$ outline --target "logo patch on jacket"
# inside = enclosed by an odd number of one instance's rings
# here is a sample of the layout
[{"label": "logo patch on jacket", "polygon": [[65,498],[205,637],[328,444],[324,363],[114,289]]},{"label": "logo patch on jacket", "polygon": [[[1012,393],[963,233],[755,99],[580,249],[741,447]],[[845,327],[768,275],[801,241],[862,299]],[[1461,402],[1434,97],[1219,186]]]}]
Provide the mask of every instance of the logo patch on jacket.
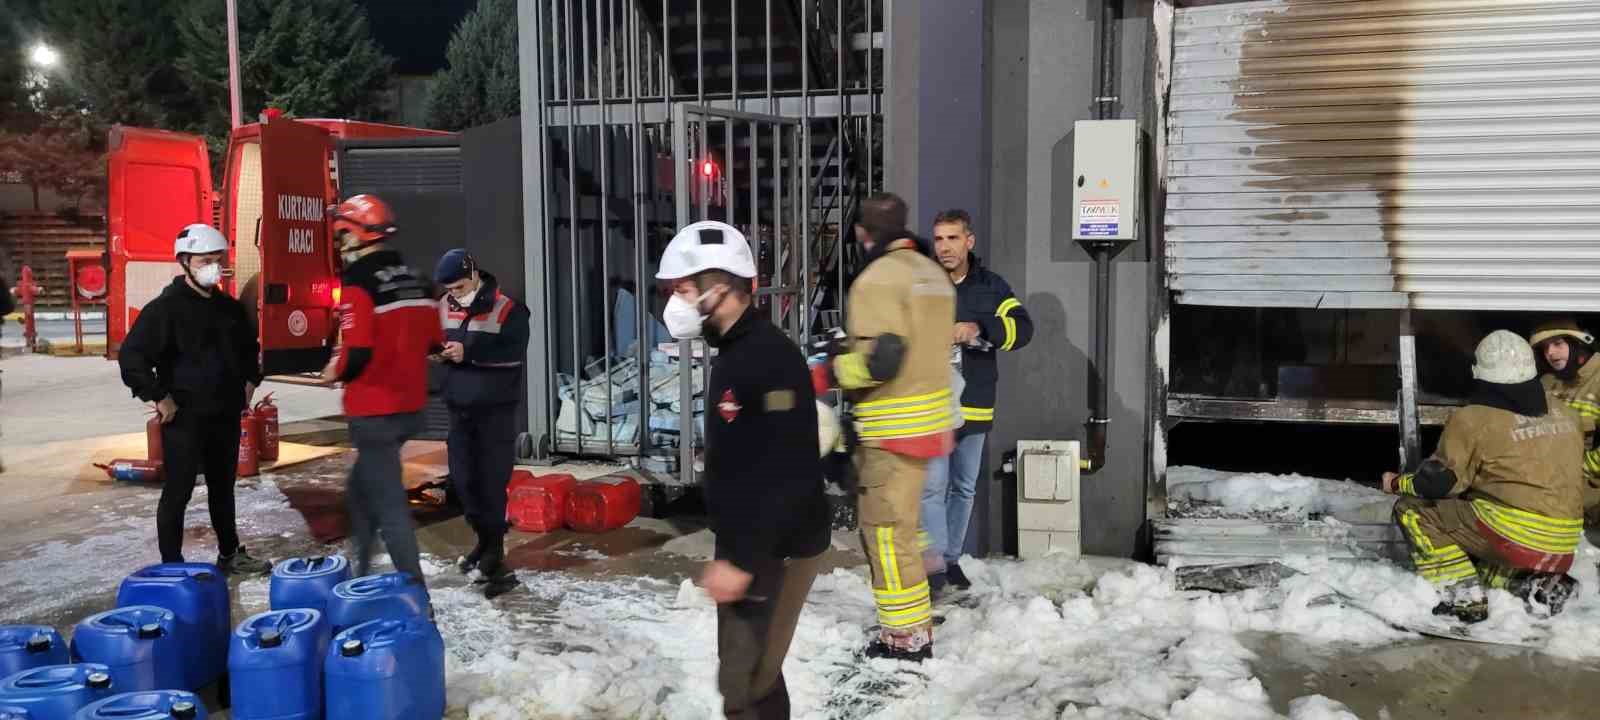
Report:
[{"label": "logo patch on jacket", "polygon": [[720,414],[725,422],[731,423],[736,419],[742,407],[737,401],[731,389],[725,389],[717,406]]}]

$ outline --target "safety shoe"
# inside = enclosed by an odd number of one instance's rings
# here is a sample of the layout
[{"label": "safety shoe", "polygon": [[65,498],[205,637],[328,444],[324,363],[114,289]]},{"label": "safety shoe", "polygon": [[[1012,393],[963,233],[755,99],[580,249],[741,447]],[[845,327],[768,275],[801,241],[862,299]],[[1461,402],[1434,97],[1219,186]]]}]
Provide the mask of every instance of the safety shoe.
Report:
[{"label": "safety shoe", "polygon": [[931,596],[936,597],[940,596],[945,590],[949,584],[949,578],[945,571],[928,574],[927,579]]},{"label": "safety shoe", "polygon": [[484,538],[480,535],[477,540],[475,545],[472,550],[458,560],[457,567],[464,574],[468,574],[479,565],[481,559],[484,554],[486,544]]},{"label": "safety shoe", "polygon": [[518,584],[515,575],[504,563],[504,545],[503,536],[489,538],[485,541],[484,550],[477,565],[480,575],[474,582],[482,586],[485,597],[491,599],[507,592]]},{"label": "safety shoe", "polygon": [[932,643],[928,642],[918,649],[912,650],[898,648],[885,642],[880,638],[876,638],[866,646],[862,653],[865,657],[903,661],[917,663],[932,659],[933,655]]},{"label": "safety shoe", "polygon": [[947,567],[946,571],[950,585],[957,589],[964,590],[969,589],[972,585],[971,581],[964,573],[957,563],[947,563]]},{"label": "safety shoe", "polygon": [[1485,621],[1488,616],[1488,606],[1482,583],[1476,576],[1439,589],[1441,600],[1433,609],[1432,613],[1437,616],[1453,617],[1464,623],[1471,624]]},{"label": "safety shoe", "polygon": [[225,574],[232,575],[240,574],[244,575],[267,574],[272,570],[272,564],[267,561],[254,558],[248,554],[245,547],[241,545],[237,547],[233,554],[226,556],[219,555],[216,564]]},{"label": "safety shoe", "polygon": [[1546,610],[1551,617],[1560,613],[1568,599],[1577,594],[1580,589],[1580,582],[1568,575],[1552,573],[1531,573],[1508,580],[1505,590],[1522,599],[1528,605],[1530,612],[1542,615]]}]

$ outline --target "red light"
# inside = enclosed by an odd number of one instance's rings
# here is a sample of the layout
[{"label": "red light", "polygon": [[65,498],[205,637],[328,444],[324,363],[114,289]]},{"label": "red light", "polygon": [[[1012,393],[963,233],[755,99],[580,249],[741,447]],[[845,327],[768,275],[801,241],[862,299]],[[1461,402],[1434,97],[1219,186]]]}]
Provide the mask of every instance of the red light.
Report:
[{"label": "red light", "polygon": [[342,293],[342,286],[338,285],[333,285],[331,292],[332,305],[339,306]]},{"label": "red light", "polygon": [[702,164],[702,174],[708,177],[714,176],[716,171],[716,167],[713,161],[707,160]]}]

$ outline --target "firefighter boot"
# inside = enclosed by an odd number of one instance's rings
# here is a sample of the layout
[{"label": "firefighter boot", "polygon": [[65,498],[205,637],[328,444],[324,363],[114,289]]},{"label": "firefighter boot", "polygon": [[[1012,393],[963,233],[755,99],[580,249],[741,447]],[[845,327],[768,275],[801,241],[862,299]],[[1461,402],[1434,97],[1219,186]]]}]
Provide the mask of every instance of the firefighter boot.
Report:
[{"label": "firefighter boot", "polygon": [[1553,616],[1561,612],[1566,601],[1579,592],[1580,584],[1576,579],[1564,574],[1548,573],[1529,573],[1510,578],[1505,589],[1525,602],[1532,614]]},{"label": "firefighter boot", "polygon": [[920,663],[933,657],[932,634],[932,624],[928,623],[916,629],[904,631],[891,631],[881,628],[878,635],[863,651],[863,655],[868,658],[879,658]]},{"label": "firefighter boot", "polygon": [[1475,576],[1438,589],[1442,601],[1431,610],[1434,615],[1452,617],[1464,623],[1471,624],[1485,621],[1489,615],[1485,592],[1481,581]]},{"label": "firefighter boot", "polygon": [[504,563],[504,535],[494,535],[485,539],[483,552],[478,563],[479,577],[474,583],[482,585],[485,597],[491,599],[507,592],[516,586],[516,576]]},{"label": "firefighter boot", "polygon": [[244,546],[240,544],[231,555],[219,555],[216,564],[226,575],[256,575],[269,573],[273,567],[270,562],[254,558],[248,554]]}]

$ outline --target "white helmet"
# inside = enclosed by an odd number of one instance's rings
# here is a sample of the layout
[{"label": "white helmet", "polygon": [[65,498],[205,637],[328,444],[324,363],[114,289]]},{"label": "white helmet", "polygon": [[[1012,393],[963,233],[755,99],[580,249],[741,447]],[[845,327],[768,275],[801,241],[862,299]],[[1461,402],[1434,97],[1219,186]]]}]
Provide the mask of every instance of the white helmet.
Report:
[{"label": "white helmet", "polygon": [[191,254],[203,254],[226,251],[228,247],[225,237],[216,229],[206,224],[196,223],[184,227],[177,236],[174,247],[174,255]]},{"label": "white helmet", "polygon": [[1520,335],[1506,330],[1497,330],[1485,337],[1476,348],[1475,363],[1472,368],[1473,377],[1486,382],[1500,384],[1516,384],[1533,380],[1537,374],[1532,348]]},{"label": "white helmet", "polygon": [[834,452],[840,436],[841,430],[840,422],[833,408],[818,400],[816,406],[818,421],[819,447],[821,456],[825,457]]},{"label": "white helmet", "polygon": [[756,274],[755,263],[746,237],[737,229],[725,223],[714,221],[702,221],[686,226],[675,235],[664,251],[656,277],[660,280],[676,280],[689,277],[707,270],[721,270],[743,278],[754,278]]}]

